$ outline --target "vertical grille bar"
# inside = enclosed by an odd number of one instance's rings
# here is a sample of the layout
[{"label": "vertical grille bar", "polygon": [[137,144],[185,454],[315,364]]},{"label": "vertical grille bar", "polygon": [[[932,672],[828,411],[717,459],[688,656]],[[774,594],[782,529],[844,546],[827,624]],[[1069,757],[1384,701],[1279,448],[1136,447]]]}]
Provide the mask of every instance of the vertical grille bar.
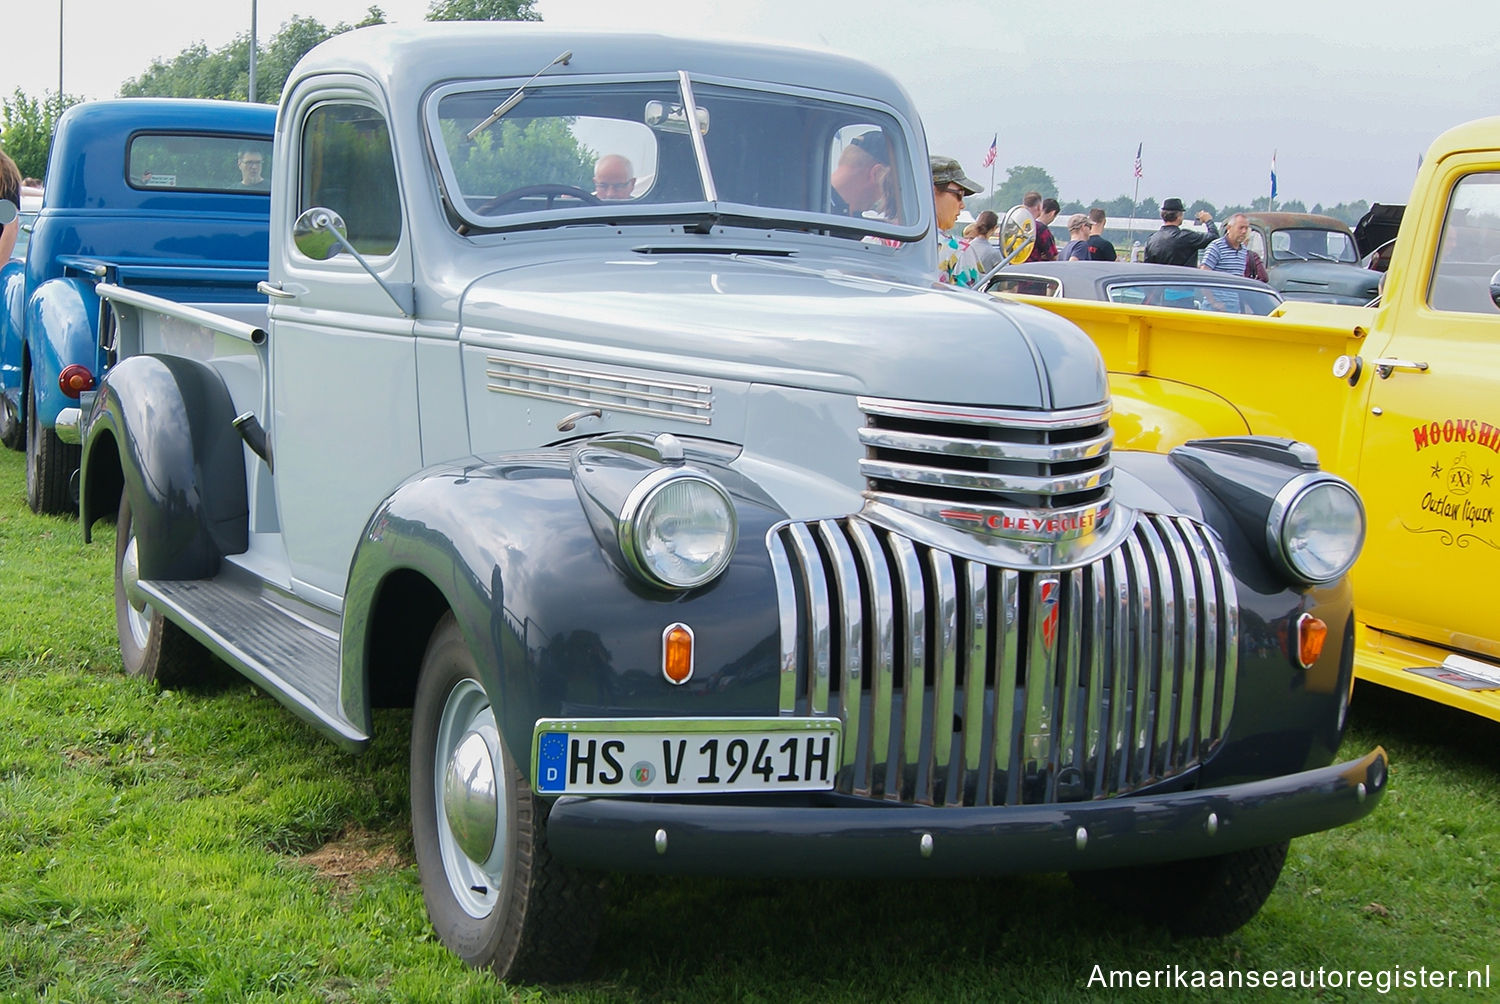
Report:
[{"label": "vertical grille bar", "polygon": [[996,617],[999,640],[994,678],[994,724],[995,778],[1002,779],[1006,787],[993,798],[992,804],[1009,804],[1019,800],[1019,776],[1021,772],[1017,759],[1020,754],[1016,716],[1020,661],[1020,573],[1005,568],[998,571],[1000,582]]},{"label": "vertical grille bar", "polygon": [[1085,767],[1092,761],[1101,766],[1090,789],[1094,793],[1102,791],[1103,766],[1109,758],[1107,754],[1108,744],[1104,736],[1107,725],[1105,719],[1104,653],[1106,625],[1107,563],[1102,563],[1092,568],[1087,580],[1089,587],[1083,600],[1087,604],[1086,649],[1084,696],[1086,707],[1084,746],[1080,766]]},{"label": "vertical grille bar", "polygon": [[820,715],[828,712],[829,678],[831,663],[831,612],[826,578],[816,545],[805,524],[797,523],[790,527],[794,547],[803,571],[803,584],[810,615],[807,635],[809,648],[809,701],[811,713]]},{"label": "vertical grille bar", "polygon": [[1127,557],[1127,548],[1119,548],[1109,556],[1109,609],[1112,620],[1112,664],[1109,672],[1110,688],[1108,762],[1101,773],[1105,781],[1097,790],[1123,790],[1127,784],[1129,765],[1135,730],[1133,716],[1135,693],[1131,677],[1133,640],[1131,615],[1134,606]]},{"label": "vertical grille bar", "polygon": [[1177,720],[1172,762],[1174,766],[1188,763],[1195,755],[1196,743],[1195,728],[1195,696],[1200,672],[1198,626],[1199,601],[1194,564],[1181,536],[1179,527],[1173,520],[1163,519],[1161,525],[1162,538],[1170,546],[1174,563],[1179,573],[1176,577],[1182,591],[1182,609],[1179,621],[1179,639],[1182,671],[1174,709]]},{"label": "vertical grille bar", "polygon": [[1134,633],[1135,651],[1131,661],[1132,729],[1128,771],[1122,789],[1126,790],[1144,783],[1151,775],[1151,756],[1155,740],[1154,718],[1155,652],[1157,599],[1152,589],[1149,565],[1139,536],[1132,536],[1127,545],[1132,584],[1131,623]]},{"label": "vertical grille bar", "polygon": [[932,770],[927,779],[926,795],[928,802],[936,804],[940,796],[944,802],[950,801],[955,784],[949,774],[953,745],[958,646],[958,592],[952,557],[932,549],[927,555],[934,595],[932,653],[932,678],[933,702],[931,720],[932,750]]},{"label": "vertical grille bar", "polygon": [[890,546],[895,565],[897,590],[904,627],[904,643],[899,647],[898,658],[902,671],[901,755],[893,766],[899,789],[905,790],[906,768],[920,766],[926,679],[926,607],[920,562],[911,543],[903,537],[888,533],[885,538]]},{"label": "vertical grille bar", "polygon": [[890,798],[899,798],[899,784],[890,785],[881,769],[891,761],[892,710],[894,699],[894,638],[896,619],[893,587],[884,555],[872,529],[863,521],[851,520],[847,524],[856,555],[868,584],[870,605],[871,691],[871,719],[870,736],[865,745],[867,760],[863,788],[870,793],[883,792]]},{"label": "vertical grille bar", "polygon": [[1029,598],[1028,649],[1026,661],[1025,710],[1022,738],[1022,758],[1017,767],[1031,776],[1044,778],[1045,798],[1032,797],[1032,801],[1051,800],[1056,759],[1054,730],[1056,661],[1055,639],[1058,631],[1060,582],[1055,575],[1039,575],[1034,579]]},{"label": "vertical grille bar", "polygon": [[1160,591],[1158,601],[1157,641],[1160,660],[1160,674],[1155,695],[1155,734],[1148,771],[1153,774],[1164,774],[1169,771],[1173,762],[1171,755],[1173,732],[1173,700],[1177,687],[1178,664],[1177,627],[1178,602],[1174,588],[1166,547],[1151,518],[1140,520],[1139,528],[1142,535],[1149,543],[1150,558],[1153,562]]},{"label": "vertical grille bar", "polygon": [[839,642],[838,667],[839,696],[844,718],[842,767],[849,768],[854,765],[860,745],[863,649],[863,604],[854,556],[848,543],[834,521],[824,520],[818,523],[818,538],[830,559],[837,601],[835,607],[841,629],[836,636]]},{"label": "vertical grille bar", "polygon": [[788,558],[780,537],[776,535],[770,539],[769,553],[778,600],[780,640],[778,675],[779,679],[779,712],[784,715],[796,714],[798,651],[800,639],[800,628],[794,579]]},{"label": "vertical grille bar", "polygon": [[1057,746],[1058,754],[1054,777],[1065,771],[1075,787],[1078,780],[1072,773],[1083,763],[1078,745],[1079,735],[1081,642],[1085,621],[1082,605],[1082,569],[1075,569],[1060,578],[1061,600],[1054,650],[1058,653],[1059,667]]},{"label": "vertical grille bar", "polygon": [[988,662],[988,626],[989,622],[988,575],[986,567],[976,562],[964,561],[961,565],[968,602],[969,616],[962,620],[960,646],[965,655],[964,684],[964,722],[963,767],[957,782],[958,791],[952,794],[960,799],[967,797],[972,774],[975,801],[981,804],[987,804],[989,784],[986,774],[983,713]]}]

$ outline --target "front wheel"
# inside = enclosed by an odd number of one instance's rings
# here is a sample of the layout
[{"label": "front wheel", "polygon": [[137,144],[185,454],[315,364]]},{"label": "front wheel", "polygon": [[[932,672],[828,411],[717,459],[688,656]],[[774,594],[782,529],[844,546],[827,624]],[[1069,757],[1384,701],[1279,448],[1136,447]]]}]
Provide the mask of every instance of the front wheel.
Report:
[{"label": "front wheel", "polygon": [[152,607],[138,592],[139,571],[137,557],[138,545],[129,498],[123,492],[116,522],[114,596],[116,625],[123,666],[127,674],[153,681],[163,688],[177,687],[200,678],[210,658],[209,653],[194,639]]},{"label": "front wheel", "polygon": [[1189,937],[1219,937],[1233,932],[1253,918],[1270,896],[1284,865],[1290,842],[1284,842],[1211,857],[1153,865],[1071,873],[1074,884],[1108,906],[1167,926],[1174,935]]},{"label": "front wheel", "polygon": [[424,658],[413,710],[410,781],[413,840],[427,912],[442,943],[472,966],[491,969],[501,980],[552,982],[581,976],[594,947],[605,901],[602,878],[564,866],[552,859],[545,840],[546,805],[534,796],[499,732],[495,711],[453,615],[448,613],[434,629]]},{"label": "front wheel", "polygon": [[38,420],[37,395],[29,374],[25,384],[26,400],[25,428],[26,436],[26,490],[28,505],[37,514],[69,514],[76,511],[76,503],[72,495],[71,481],[80,464],[81,448],[77,445],[63,443],[52,429],[43,428]]}]

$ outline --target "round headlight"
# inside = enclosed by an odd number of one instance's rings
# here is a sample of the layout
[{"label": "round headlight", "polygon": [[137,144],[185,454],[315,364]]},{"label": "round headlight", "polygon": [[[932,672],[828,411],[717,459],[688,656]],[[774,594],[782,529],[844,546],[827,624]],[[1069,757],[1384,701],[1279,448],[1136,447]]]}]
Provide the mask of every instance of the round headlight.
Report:
[{"label": "round headlight", "polygon": [[1268,543],[1272,553],[1280,559],[1288,573],[1303,581],[1316,584],[1330,582],[1345,574],[1359,556],[1365,533],[1365,517],[1361,500],[1347,483],[1324,474],[1308,474],[1291,479],[1273,500],[1267,530]]},{"label": "round headlight", "polygon": [[736,509],[723,488],[705,476],[677,469],[655,471],[642,480],[628,496],[619,523],[621,549],[634,568],[650,581],[673,588],[686,589],[705,584],[721,574],[729,563],[737,538]]}]

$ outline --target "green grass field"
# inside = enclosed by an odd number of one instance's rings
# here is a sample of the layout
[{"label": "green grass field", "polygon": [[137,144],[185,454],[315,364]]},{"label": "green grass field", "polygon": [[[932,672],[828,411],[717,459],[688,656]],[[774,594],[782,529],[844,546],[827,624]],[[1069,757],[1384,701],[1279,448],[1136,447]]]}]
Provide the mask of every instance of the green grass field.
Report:
[{"label": "green grass field", "polygon": [[[479,1001],[483,1000],[994,1001],[1368,1000],[1483,1001],[1500,998],[1500,755],[1500,726],[1366,687],[1357,691],[1345,757],[1383,743],[1392,755],[1392,784],[1383,804],[1361,824],[1295,841],[1281,883],[1260,915],[1236,935],[1216,941],[1174,940],[1162,929],[1105,913],[1058,875],[950,882],[771,882],[618,878],[590,980],[555,988],[503,987],[450,957],[429,932],[408,835],[406,722],[397,711],[378,715],[373,749],[354,758],[323,741],[267,696],[233,676],[190,690],[162,692],[122,674],[115,646],[111,594],[112,528],[102,525],[86,546],[76,521],[32,516],[24,502],[22,457],[0,450],[0,876],[0,1001]],[[1322,989],[1110,989],[1090,979],[1111,970],[1324,973]],[[1348,988],[1344,971],[1394,972],[1459,970],[1460,988]],[[1491,989],[1461,987],[1467,971],[1489,966]]]}]

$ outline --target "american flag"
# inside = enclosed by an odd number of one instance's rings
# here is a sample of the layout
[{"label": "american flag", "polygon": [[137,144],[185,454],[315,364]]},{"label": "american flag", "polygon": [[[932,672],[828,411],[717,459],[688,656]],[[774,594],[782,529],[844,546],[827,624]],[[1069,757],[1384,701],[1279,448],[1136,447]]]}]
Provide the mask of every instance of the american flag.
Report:
[{"label": "american flag", "polygon": [[1142,154],[1143,142],[1138,144],[1138,148],[1134,163],[1134,178],[1141,179],[1143,175],[1142,170]]},{"label": "american flag", "polygon": [[982,162],[982,167],[988,167],[994,164],[997,156],[997,148],[998,134],[996,134]]}]

